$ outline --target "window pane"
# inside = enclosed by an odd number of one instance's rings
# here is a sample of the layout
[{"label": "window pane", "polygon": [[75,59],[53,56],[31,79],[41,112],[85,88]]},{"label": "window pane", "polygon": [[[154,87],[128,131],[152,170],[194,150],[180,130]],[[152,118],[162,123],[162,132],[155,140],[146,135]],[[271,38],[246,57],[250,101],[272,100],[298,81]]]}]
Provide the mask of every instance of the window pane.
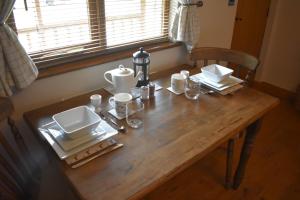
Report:
[{"label": "window pane", "polygon": [[16,0],[13,11],[15,16],[15,20],[17,29],[34,28],[36,25],[35,20],[36,22],[35,10],[34,5],[32,1],[27,1],[28,9],[26,12],[24,2],[23,0]]},{"label": "window pane", "polygon": [[145,6],[145,22],[144,31],[146,34],[145,38],[146,37],[155,37],[159,36],[163,34],[162,28],[163,18],[163,1],[161,0],[149,0],[151,1],[146,1]]},{"label": "window pane", "polygon": [[23,46],[24,46],[28,53],[41,51],[75,45],[86,43],[91,41],[88,9],[86,0],[27,0],[29,10],[25,11],[24,0],[16,0],[14,15],[18,32],[18,35]]},{"label": "window pane", "polygon": [[141,14],[141,0],[124,0],[120,1],[116,0],[105,0],[105,10],[106,18],[108,19],[112,17],[125,16],[130,15]]},{"label": "window pane", "polygon": [[26,0],[29,10],[25,10],[24,0],[16,0],[14,11],[14,15],[18,37],[28,53],[33,59],[35,63],[46,66],[56,63],[63,63],[63,59],[68,58],[69,61],[81,57],[86,57],[107,51],[113,51],[113,49],[122,49],[134,43],[144,42],[163,39],[167,39],[168,24],[169,16],[169,0]]},{"label": "window pane", "polygon": [[162,26],[163,18],[163,0],[127,0],[123,1],[111,0],[105,0],[106,18],[106,31],[107,45],[112,46],[132,42],[160,36],[163,34]]},{"label": "window pane", "polygon": [[87,23],[88,17],[88,10],[86,2],[82,0],[46,0],[42,1],[40,0],[41,11],[41,15],[42,19],[44,25],[53,25],[70,23],[75,21],[76,22],[82,21]]}]

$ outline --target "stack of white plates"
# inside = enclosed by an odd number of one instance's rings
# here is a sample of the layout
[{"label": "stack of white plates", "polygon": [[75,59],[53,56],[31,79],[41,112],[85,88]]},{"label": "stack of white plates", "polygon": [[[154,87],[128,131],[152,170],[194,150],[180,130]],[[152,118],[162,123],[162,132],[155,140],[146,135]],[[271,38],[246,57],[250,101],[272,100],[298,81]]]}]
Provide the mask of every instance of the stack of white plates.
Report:
[{"label": "stack of white plates", "polygon": [[51,146],[57,154],[59,158],[63,160],[71,156],[83,151],[88,151],[89,148],[99,143],[101,143],[115,136],[119,132],[113,128],[106,122],[102,120],[96,129],[89,133],[81,137],[75,138],[77,139],[72,139],[66,136],[62,129],[54,122],[48,124],[42,125],[39,129],[40,132],[46,140]]},{"label": "stack of white plates", "polygon": [[202,73],[200,73],[192,76],[190,77],[199,81],[203,84],[212,89],[218,92],[223,95],[229,94],[243,87],[242,83],[245,81],[231,75],[233,71],[233,70],[230,69],[219,65],[210,65],[206,67],[205,66],[203,70],[202,68]]},{"label": "stack of white plates", "polygon": [[56,152],[61,159],[65,159],[70,156],[82,151],[89,150],[87,149],[96,144],[104,142],[118,133],[117,131],[104,121],[95,113],[86,106],[80,106],[54,115],[53,118],[54,121],[48,124],[46,124],[40,127],[39,130],[44,137]]},{"label": "stack of white plates", "polygon": [[85,134],[79,137],[73,138],[69,138],[63,130],[54,122],[45,127],[47,128],[47,129],[52,138],[53,138],[64,151],[69,151],[79,146],[92,141],[93,140],[99,140],[100,138],[103,139],[102,137],[105,135],[105,130],[100,126],[99,126],[95,129],[87,134]]}]

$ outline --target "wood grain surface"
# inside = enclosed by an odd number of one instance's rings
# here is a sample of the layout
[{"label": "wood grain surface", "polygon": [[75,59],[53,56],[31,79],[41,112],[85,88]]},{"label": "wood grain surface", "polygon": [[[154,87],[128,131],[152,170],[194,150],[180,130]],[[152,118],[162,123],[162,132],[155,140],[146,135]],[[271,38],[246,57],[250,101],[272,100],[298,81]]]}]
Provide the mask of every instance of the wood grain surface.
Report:
[{"label": "wood grain surface", "polygon": [[[300,145],[299,147],[300,136],[299,132],[300,128],[300,115],[287,100],[281,100],[280,105],[275,108],[264,117],[261,129],[257,136],[253,151],[247,168],[246,175],[239,189],[237,190],[228,190],[223,187],[226,155],[226,147],[225,143],[179,174],[143,198],[145,200],[294,200],[299,199],[300,195],[300,170],[299,172],[300,161],[299,157],[300,153]],[[236,141],[235,147],[234,168],[237,166],[238,158],[238,150],[240,150],[243,143],[243,137]]]},{"label": "wood grain surface", "polygon": [[[225,96],[215,95],[202,95],[199,101],[193,101],[186,99],[183,94],[178,96],[165,89],[160,90],[155,93],[156,97],[151,101],[145,103],[146,113],[144,127],[140,129],[128,129],[127,134],[118,134],[118,140],[124,144],[123,148],[95,160],[77,169],[72,169],[61,162],[59,163],[70,184],[79,197],[83,199],[138,199],[165,182],[201,158],[240,131],[244,129],[249,125],[262,117],[269,111],[278,104],[278,99],[249,88],[245,88],[232,95]],[[38,137],[37,127],[52,120],[51,115],[76,106],[88,104],[90,93],[25,113],[24,118]],[[153,75],[151,79],[158,78],[157,83],[165,88],[170,85],[170,75],[175,71],[179,72],[180,68],[173,69]],[[107,107],[108,93],[102,89],[92,93],[100,93],[103,97],[103,107]],[[195,68],[191,73],[198,73],[199,69]]]}]

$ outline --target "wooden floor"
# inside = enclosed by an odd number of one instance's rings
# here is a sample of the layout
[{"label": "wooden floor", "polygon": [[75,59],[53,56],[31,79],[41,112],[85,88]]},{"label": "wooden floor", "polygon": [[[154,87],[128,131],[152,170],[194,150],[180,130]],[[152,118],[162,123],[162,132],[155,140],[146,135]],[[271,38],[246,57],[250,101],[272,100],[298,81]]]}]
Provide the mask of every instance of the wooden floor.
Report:
[{"label": "wooden floor", "polygon": [[[244,181],[238,190],[227,190],[223,188],[224,181],[226,150],[225,146],[217,149],[201,160],[166,183],[162,186],[144,198],[148,200],[183,200],[214,200],[218,199],[225,200],[233,200],[237,199],[250,200],[280,200],[289,200],[300,199],[300,112],[295,111],[293,107],[286,102],[281,102],[279,106],[266,116],[263,123],[262,129],[257,138],[252,155],[250,159]],[[241,143],[240,141],[236,148],[240,147]],[[239,158],[236,153],[235,161]]]}]

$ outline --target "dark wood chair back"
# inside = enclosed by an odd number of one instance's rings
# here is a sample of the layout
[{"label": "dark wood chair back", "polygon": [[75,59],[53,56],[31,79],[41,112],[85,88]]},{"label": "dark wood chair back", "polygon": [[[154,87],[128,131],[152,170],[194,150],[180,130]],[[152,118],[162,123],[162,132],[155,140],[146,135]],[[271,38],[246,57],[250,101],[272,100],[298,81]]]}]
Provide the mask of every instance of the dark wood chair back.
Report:
[{"label": "dark wood chair back", "polygon": [[[22,136],[18,130],[14,122],[11,117],[10,117],[13,111],[13,106],[11,102],[8,98],[4,98],[0,97],[0,122],[7,120],[7,122],[10,128],[10,131],[5,131],[5,133],[10,132],[12,133],[12,137],[8,137],[9,135],[4,133],[4,132],[0,130],[0,195],[0,199],[35,199],[39,183],[40,171],[38,167],[32,158],[26,146]],[[9,138],[13,138],[12,142]]]},{"label": "dark wood chair back", "polygon": [[254,78],[255,73],[258,65],[259,64],[259,60],[255,57],[246,53],[234,50],[222,48],[210,47],[200,47],[202,48],[197,48],[192,50],[191,55],[191,59],[196,62],[199,61],[203,61],[203,66],[207,66],[210,63],[220,64],[220,62],[227,62],[227,66],[234,69],[235,72],[234,75],[245,80],[249,84]]}]

